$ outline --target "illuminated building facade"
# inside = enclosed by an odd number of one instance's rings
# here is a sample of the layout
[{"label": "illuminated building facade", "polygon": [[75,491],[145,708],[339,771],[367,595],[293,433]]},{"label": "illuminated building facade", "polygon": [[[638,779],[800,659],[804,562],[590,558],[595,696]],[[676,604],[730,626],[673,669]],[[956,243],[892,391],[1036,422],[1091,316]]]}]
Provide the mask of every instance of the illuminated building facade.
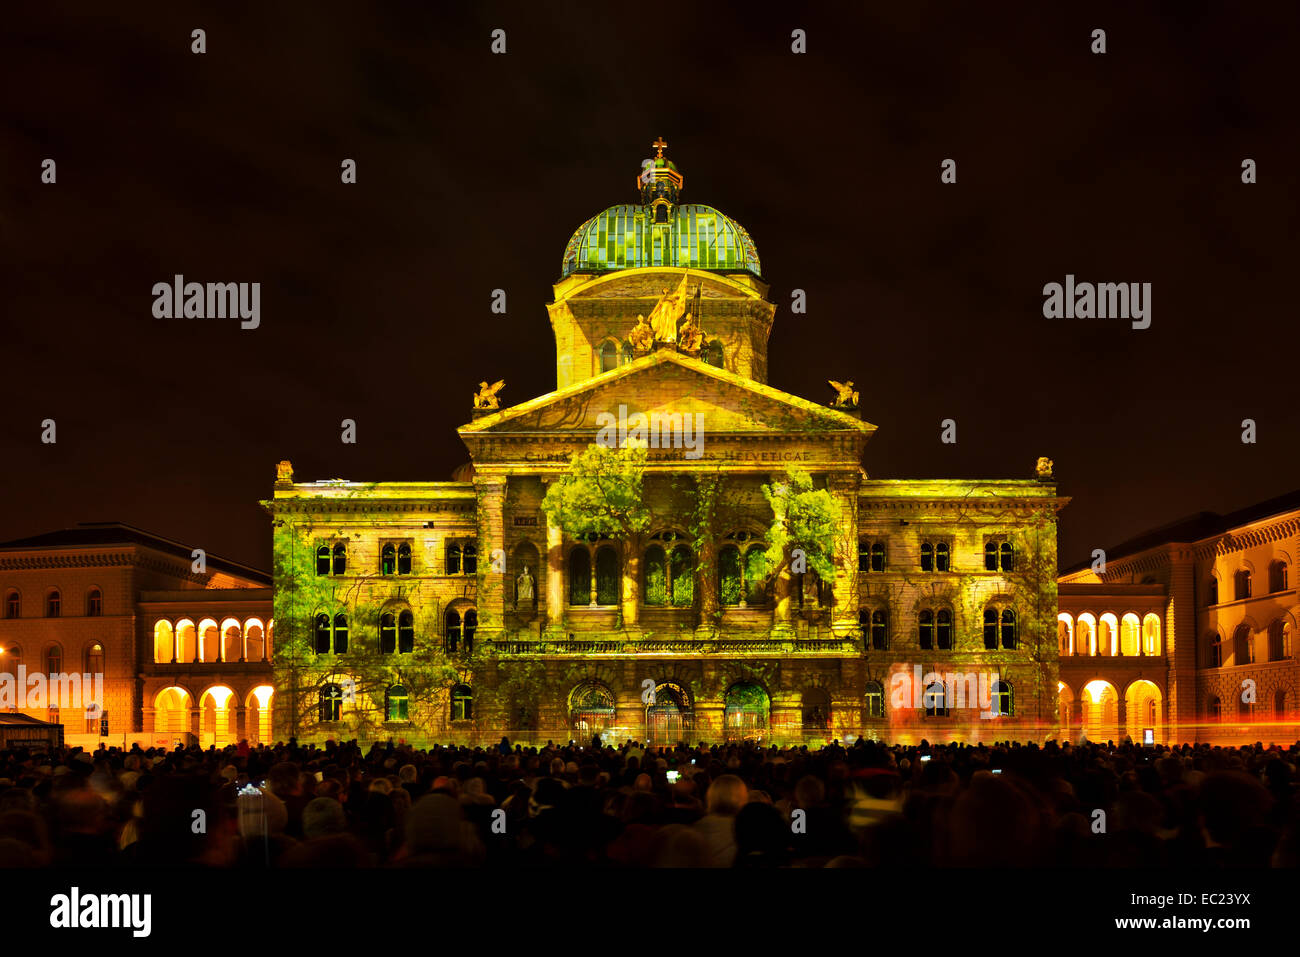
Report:
[{"label": "illuminated building facade", "polygon": [[0,678],[25,675],[102,674],[109,733],[102,737],[102,718],[88,716],[80,697],[40,702],[29,694],[7,710],[63,725],[65,742],[90,748],[108,745],[172,746],[193,741],[205,746],[270,739],[272,701],[270,647],[272,634],[270,578],[265,573],[208,554],[196,571],[194,548],[119,523],[93,523],[0,544]]},{"label": "illuminated building facade", "polygon": [[[684,181],[659,144],[638,183],[641,203],[611,207],[579,226],[565,250],[549,316],[556,342],[556,391],[507,408],[496,407],[501,384],[482,383],[471,421],[458,430],[472,459],[450,482],[298,482],[283,461],[268,509],[273,516],[278,734],[427,742],[647,737],[656,742],[744,737],[787,743],[857,738],[986,740],[1051,736],[1056,719],[1056,520],[1061,506],[1045,459],[1032,479],[987,481],[908,481],[869,478],[862,457],[875,427],[862,419],[851,383],[832,383],[838,395],[826,405],[769,386],[768,340],[775,313],[753,241],[737,222],[708,206],[678,203]],[[651,423],[642,496],[653,516],[649,529],[632,536],[576,538],[541,508],[547,490],[611,425],[636,429],[637,416]],[[764,536],[774,517],[761,487],[783,478],[791,465],[809,473],[833,503],[834,577],[766,569]],[[705,528],[695,516],[704,501],[712,503]]]},{"label": "illuminated building facade", "polygon": [[1208,513],[1144,534],[1108,552],[1103,572],[1088,565],[1068,571],[1059,578],[1060,723],[1065,736],[1104,740],[1126,734],[1138,741],[1149,727],[1157,742],[1205,741],[1224,744],[1296,740],[1300,733],[1296,702],[1300,684],[1300,667],[1294,654],[1297,607],[1294,564],[1300,532],[1300,493],[1294,493],[1224,516]]}]

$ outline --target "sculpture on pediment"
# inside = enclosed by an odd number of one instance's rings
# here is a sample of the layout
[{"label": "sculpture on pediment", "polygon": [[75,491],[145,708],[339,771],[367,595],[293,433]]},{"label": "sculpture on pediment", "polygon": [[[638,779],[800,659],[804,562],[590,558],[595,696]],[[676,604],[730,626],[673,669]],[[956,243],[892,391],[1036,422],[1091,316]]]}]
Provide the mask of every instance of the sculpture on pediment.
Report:
[{"label": "sculpture on pediment", "polygon": [[676,343],[678,324],[687,307],[687,289],[688,277],[684,276],[676,290],[670,291],[666,290],[649,315],[648,320],[656,342]]},{"label": "sculpture on pediment", "polygon": [[688,313],[678,332],[678,347],[685,352],[695,354],[699,352],[703,344],[704,334],[693,314]]},{"label": "sculpture on pediment", "polygon": [[828,384],[837,392],[837,397],[830,403],[833,407],[846,408],[856,408],[859,403],[859,392],[854,390],[854,382],[850,380],[842,383],[834,380],[828,380]]},{"label": "sculpture on pediment", "polygon": [[293,467],[290,460],[283,460],[276,464],[277,473],[276,484],[281,485],[291,485],[293,482]]},{"label": "sculpture on pediment", "polygon": [[1051,480],[1053,476],[1054,463],[1049,457],[1039,457],[1036,464],[1036,472],[1037,478],[1041,481]]},{"label": "sculpture on pediment", "polygon": [[497,395],[505,385],[505,380],[500,380],[490,385],[485,381],[480,382],[479,392],[473,397],[473,409],[498,409],[500,405]]},{"label": "sculpture on pediment", "polygon": [[638,314],[636,326],[631,331],[628,336],[627,341],[637,353],[648,352],[653,345],[654,339],[653,329],[646,321],[644,316]]}]

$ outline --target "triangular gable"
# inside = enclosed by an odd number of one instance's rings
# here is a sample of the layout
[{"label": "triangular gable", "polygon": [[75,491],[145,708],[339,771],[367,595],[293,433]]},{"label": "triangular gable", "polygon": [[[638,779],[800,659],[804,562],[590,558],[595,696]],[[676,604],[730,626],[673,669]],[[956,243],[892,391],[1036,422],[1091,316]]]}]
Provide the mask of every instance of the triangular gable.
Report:
[{"label": "triangular gable", "polygon": [[555,431],[596,430],[602,425],[601,413],[620,416],[620,405],[628,417],[642,412],[647,415],[698,414],[701,427],[715,434],[817,432],[846,432],[870,436],[877,427],[844,412],[797,397],[668,349],[661,349],[617,369],[480,418],[458,430],[464,436]]}]

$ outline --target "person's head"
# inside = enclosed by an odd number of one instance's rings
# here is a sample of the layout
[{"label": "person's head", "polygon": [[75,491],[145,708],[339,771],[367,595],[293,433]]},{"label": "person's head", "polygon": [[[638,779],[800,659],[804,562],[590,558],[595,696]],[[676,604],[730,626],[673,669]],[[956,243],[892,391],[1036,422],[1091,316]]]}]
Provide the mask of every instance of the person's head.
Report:
[{"label": "person's head", "polygon": [[297,765],[289,762],[282,762],[273,766],[268,773],[266,781],[271,792],[281,799],[301,793],[299,782],[299,771]]},{"label": "person's head", "polygon": [[303,837],[310,839],[346,832],[347,824],[346,817],[342,805],[332,797],[316,797],[305,806],[302,813]]},{"label": "person's head", "polygon": [[707,793],[707,803],[708,813],[726,816],[735,816],[747,802],[747,788],[743,780],[736,775],[724,774],[716,779],[710,786]]}]

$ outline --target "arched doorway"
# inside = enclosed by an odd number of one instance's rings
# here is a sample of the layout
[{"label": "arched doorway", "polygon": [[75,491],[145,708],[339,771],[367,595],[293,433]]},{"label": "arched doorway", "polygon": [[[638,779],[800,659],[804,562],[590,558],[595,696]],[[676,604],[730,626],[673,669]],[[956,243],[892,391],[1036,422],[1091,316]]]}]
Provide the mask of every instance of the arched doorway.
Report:
[{"label": "arched doorway", "polygon": [[154,726],[157,743],[166,746],[173,746],[188,739],[190,732],[190,716],[191,700],[188,692],[178,687],[170,687],[162,690],[156,695],[154,703]]},{"label": "arched doorway", "polygon": [[206,749],[214,745],[218,748],[222,748],[229,744],[237,743],[236,710],[237,699],[228,687],[218,685],[207,690],[200,699],[201,718],[200,729],[200,746]]},{"label": "arched doorway", "polygon": [[246,700],[246,709],[245,736],[250,744],[274,744],[272,700],[275,690],[267,684],[253,688]]},{"label": "arched doorway", "polygon": [[656,686],[654,700],[646,709],[646,732],[648,744],[656,747],[673,745],[685,739],[686,735],[694,729],[693,703],[689,692],[678,684],[664,681]]},{"label": "arched doorway", "polygon": [[728,690],[724,698],[724,737],[729,740],[765,736],[770,723],[770,697],[761,686],[753,682],[739,682]]},{"label": "arched doorway", "polygon": [[1057,706],[1060,741],[1071,741],[1074,732],[1073,723],[1073,714],[1074,694],[1071,688],[1063,682],[1058,682],[1058,702]]},{"label": "arched doorway", "polygon": [[1162,695],[1158,686],[1146,679],[1139,679],[1130,684],[1125,694],[1127,734],[1135,743],[1140,744],[1144,742],[1143,731],[1148,728],[1153,729],[1155,743],[1163,742],[1163,718]]},{"label": "arched doorway", "polygon": [[1081,694],[1082,716],[1084,731],[1088,740],[1094,742],[1104,742],[1110,740],[1115,740],[1119,737],[1118,718],[1118,694],[1113,685],[1103,679],[1095,679],[1084,686]]},{"label": "arched doorway", "polygon": [[613,726],[615,717],[615,700],[612,691],[602,683],[592,680],[581,683],[571,692],[569,700],[569,715],[570,725],[574,738],[580,743],[584,743],[595,735],[603,735],[606,730]]}]

